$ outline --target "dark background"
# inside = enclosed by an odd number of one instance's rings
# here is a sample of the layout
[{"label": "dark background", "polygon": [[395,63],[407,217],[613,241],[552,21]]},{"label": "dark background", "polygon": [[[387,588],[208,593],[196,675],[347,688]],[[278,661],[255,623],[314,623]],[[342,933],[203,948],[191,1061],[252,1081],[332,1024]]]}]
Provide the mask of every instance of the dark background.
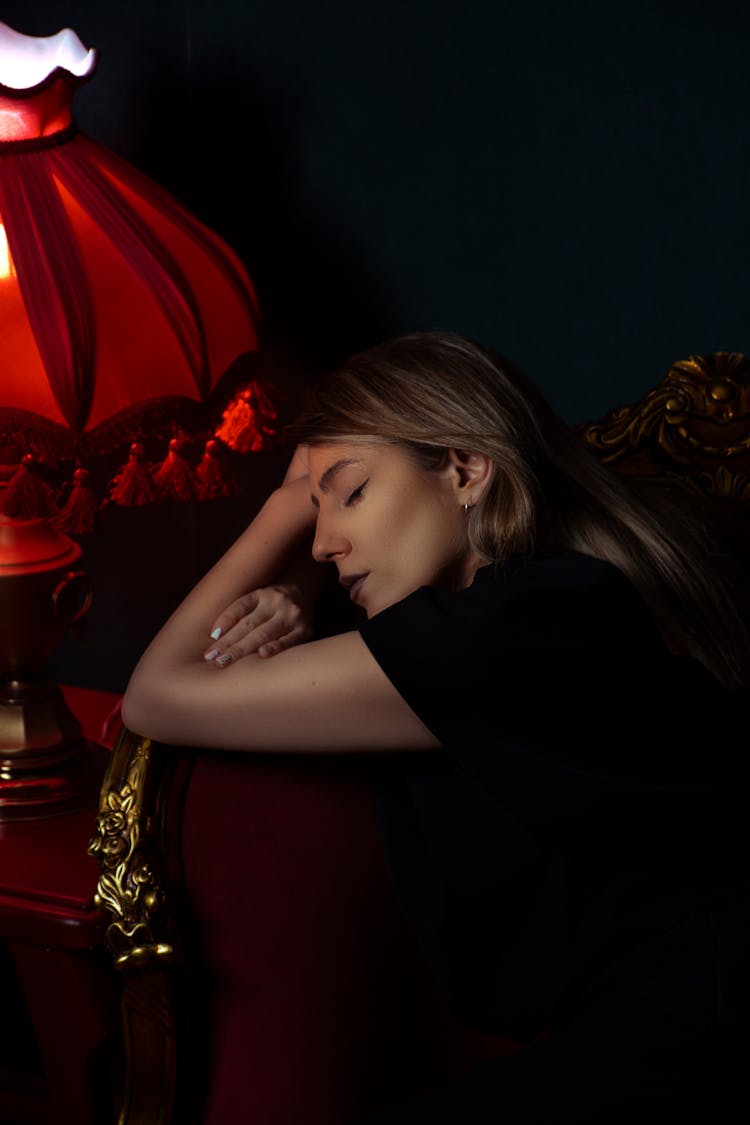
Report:
[{"label": "dark background", "polygon": [[[748,264],[748,144],[750,7],[739,0],[592,2],[477,0],[152,0],[148,3],[19,1],[0,4],[0,19],[31,35],[50,35],[67,25],[101,53],[97,74],[75,97],[78,125],[175,193],[239,252],[257,286],[263,314],[266,363],[291,390],[350,351],[388,335],[417,328],[451,328],[477,337],[509,355],[533,376],[568,422],[583,421],[640,396],[679,357],[714,350],[747,350]],[[244,501],[148,515],[122,511],[84,545],[97,593],[84,633],[65,642],[51,668],[62,679],[120,690],[141,647],[187,586],[231,539],[283,467],[276,454],[263,454],[253,466],[253,486]]]}]

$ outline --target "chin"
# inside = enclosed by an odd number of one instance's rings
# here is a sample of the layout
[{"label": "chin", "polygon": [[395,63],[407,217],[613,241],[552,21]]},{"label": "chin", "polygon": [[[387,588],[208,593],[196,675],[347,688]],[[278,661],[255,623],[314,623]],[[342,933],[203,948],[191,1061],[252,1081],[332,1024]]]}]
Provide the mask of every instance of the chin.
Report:
[{"label": "chin", "polygon": [[379,613],[386,609],[391,605],[395,604],[395,600],[387,600],[383,601],[377,601],[362,607],[368,620],[375,616]]},{"label": "chin", "polygon": [[403,600],[420,587],[415,586],[397,592],[363,607],[367,616],[368,620],[381,612]]}]

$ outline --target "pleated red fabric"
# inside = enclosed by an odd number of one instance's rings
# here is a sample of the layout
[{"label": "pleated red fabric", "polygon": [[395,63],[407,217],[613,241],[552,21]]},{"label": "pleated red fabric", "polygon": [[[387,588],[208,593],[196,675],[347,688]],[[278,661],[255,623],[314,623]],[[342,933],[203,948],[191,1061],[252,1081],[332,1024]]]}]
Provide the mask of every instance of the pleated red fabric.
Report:
[{"label": "pleated red fabric", "polygon": [[137,437],[140,417],[158,401],[164,420],[185,401],[202,405],[233,364],[259,350],[260,315],[255,287],[237,254],[177,199],[123,159],[76,128],[70,108],[74,91],[93,71],[81,77],[57,67],[33,88],[19,90],[0,84],[0,337],[4,351],[0,384],[0,440],[38,454],[74,457],[91,450],[101,451]]}]

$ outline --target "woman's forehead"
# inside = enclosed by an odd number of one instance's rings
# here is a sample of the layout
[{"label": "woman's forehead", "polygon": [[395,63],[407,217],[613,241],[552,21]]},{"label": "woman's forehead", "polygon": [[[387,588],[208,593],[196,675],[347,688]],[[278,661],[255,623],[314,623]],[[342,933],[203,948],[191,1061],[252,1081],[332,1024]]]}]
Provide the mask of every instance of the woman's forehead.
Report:
[{"label": "woman's forehead", "polygon": [[338,440],[333,442],[311,445],[308,451],[308,463],[316,466],[316,470],[323,471],[336,462],[340,461],[363,462],[395,448],[378,441],[374,438],[354,441]]},{"label": "woman's forehead", "polygon": [[369,469],[378,464],[391,463],[405,458],[405,451],[399,446],[375,440],[353,442],[339,441],[309,447],[308,462],[311,480],[325,491],[338,473],[352,467],[362,467]]}]

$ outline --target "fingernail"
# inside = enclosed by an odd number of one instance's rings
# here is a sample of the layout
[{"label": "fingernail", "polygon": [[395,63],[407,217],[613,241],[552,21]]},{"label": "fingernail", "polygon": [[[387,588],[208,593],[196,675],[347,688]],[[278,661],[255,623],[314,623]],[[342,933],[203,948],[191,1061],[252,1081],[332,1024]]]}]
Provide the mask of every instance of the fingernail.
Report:
[{"label": "fingernail", "polygon": [[210,637],[214,640],[219,640],[222,634],[222,630],[221,627],[217,627],[210,633]]},{"label": "fingernail", "polygon": [[213,660],[219,653],[219,649],[213,648],[204,654],[204,660],[209,661]]},{"label": "fingernail", "polygon": [[217,658],[215,662],[219,667],[224,667],[229,664],[232,660],[232,655],[227,653]]}]

